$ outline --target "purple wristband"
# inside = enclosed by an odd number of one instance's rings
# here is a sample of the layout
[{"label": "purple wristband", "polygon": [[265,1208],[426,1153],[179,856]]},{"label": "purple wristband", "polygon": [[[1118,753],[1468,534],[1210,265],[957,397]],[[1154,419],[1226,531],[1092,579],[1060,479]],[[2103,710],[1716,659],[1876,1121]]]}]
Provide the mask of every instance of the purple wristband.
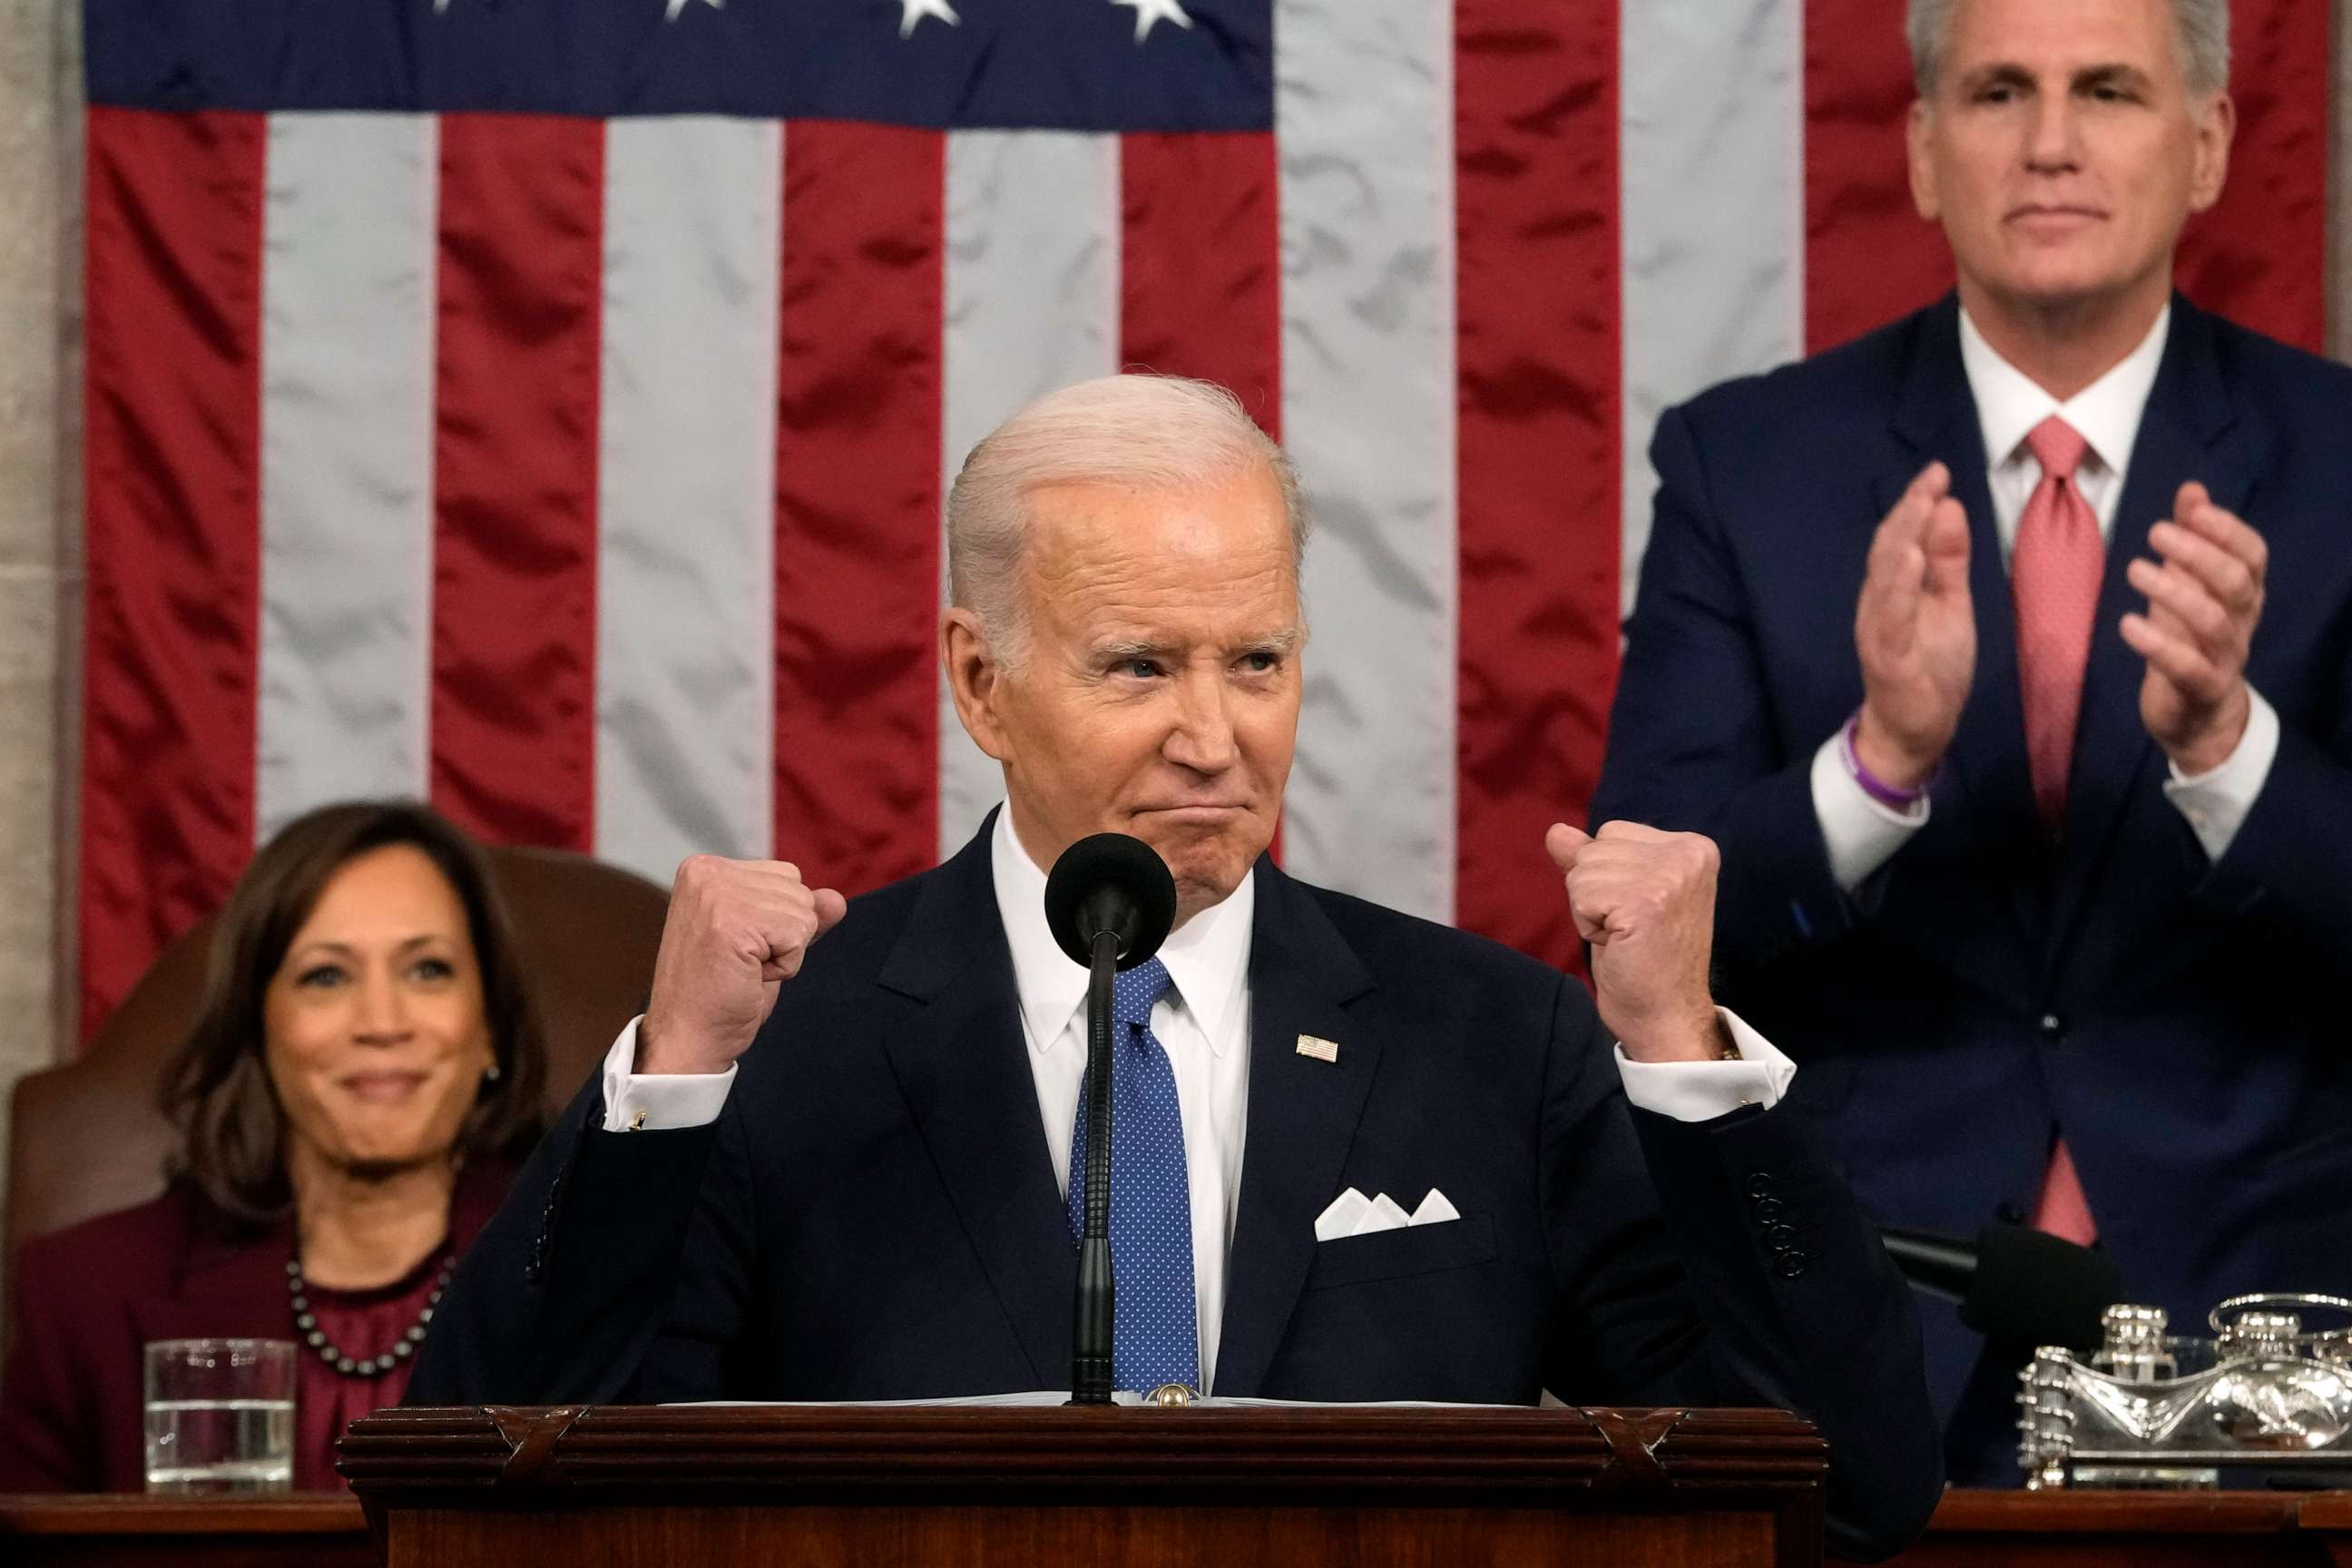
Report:
[{"label": "purple wristband", "polygon": [[1854,743],[1861,714],[1857,710],[1839,733],[1840,756],[1851,777],[1872,799],[1892,810],[1908,813],[1928,795],[1927,784],[1906,790],[1890,784],[1873,774],[1861,762]]}]

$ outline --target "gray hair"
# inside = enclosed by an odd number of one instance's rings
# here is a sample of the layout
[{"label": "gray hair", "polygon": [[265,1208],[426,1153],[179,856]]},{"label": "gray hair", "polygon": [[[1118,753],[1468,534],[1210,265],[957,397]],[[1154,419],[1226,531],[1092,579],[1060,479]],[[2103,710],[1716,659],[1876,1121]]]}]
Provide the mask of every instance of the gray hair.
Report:
[{"label": "gray hair", "polygon": [[1129,373],[1080,383],[1045,395],[1012,416],[971,449],[954,482],[946,503],[950,604],[976,613],[998,660],[1016,668],[1026,651],[1027,626],[1016,574],[1026,534],[1028,495],[1037,489],[1062,484],[1114,484],[1161,490],[1191,490],[1256,464],[1266,468],[1277,484],[1289,527],[1294,571],[1302,563],[1309,526],[1296,469],[1284,451],[1257,426],[1232,393],[1208,381]]},{"label": "gray hair", "polygon": [[[2184,74],[2190,95],[2202,98],[2227,89],[2231,60],[2230,0],[2167,0],[2173,14]],[[1939,80],[1958,0],[1909,0],[1906,30],[1918,95],[1930,100]]]}]

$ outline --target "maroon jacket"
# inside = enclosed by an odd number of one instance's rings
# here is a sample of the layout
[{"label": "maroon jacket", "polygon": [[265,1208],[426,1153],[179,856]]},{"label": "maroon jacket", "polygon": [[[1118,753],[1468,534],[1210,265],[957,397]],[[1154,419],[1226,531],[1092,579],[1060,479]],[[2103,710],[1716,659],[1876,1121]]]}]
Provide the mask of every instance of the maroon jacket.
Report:
[{"label": "maroon jacket", "polygon": [[[152,1340],[202,1336],[294,1338],[285,1268],[294,1250],[291,1218],[257,1237],[224,1241],[199,1226],[192,1191],[178,1184],[155,1200],[23,1243],[15,1260],[9,1329],[13,1342],[0,1382],[0,1492],[138,1491],[145,1487],[142,1346]],[[495,1162],[462,1176],[453,1199],[450,1236],[462,1250],[495,1211],[513,1172]],[[297,1483],[333,1485],[329,1455],[297,1455]],[[310,1424],[298,1420],[298,1446]]]}]

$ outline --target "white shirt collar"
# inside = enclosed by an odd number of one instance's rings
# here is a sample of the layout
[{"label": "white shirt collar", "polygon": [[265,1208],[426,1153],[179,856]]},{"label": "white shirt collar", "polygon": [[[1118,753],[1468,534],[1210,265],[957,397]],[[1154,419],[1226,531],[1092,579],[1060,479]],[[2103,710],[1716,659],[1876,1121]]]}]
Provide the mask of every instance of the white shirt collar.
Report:
[{"label": "white shirt collar", "polygon": [[[1012,953],[1018,994],[1033,1050],[1049,1051],[1084,1005],[1087,973],[1059,948],[1045,918],[1043,903],[1047,878],[1011,829],[1009,806],[1000,807],[991,843],[992,869],[997,902]],[[1254,928],[1255,877],[1248,874],[1226,900],[1194,915],[1169,937],[1158,954],[1169,970],[1177,999],[1193,1016],[1217,1056],[1223,1057],[1233,1044],[1223,1025],[1243,994]]]},{"label": "white shirt collar", "polygon": [[2147,335],[2129,354],[2074,397],[2061,402],[2005,359],[1989,343],[1963,307],[1960,312],[1961,356],[1985,441],[1989,466],[1996,469],[2015,457],[2028,435],[2046,418],[2056,414],[2085,438],[2093,454],[2108,472],[2120,475],[2129,463],[2137,431],[2162,361],[2172,310],[2168,300]]}]

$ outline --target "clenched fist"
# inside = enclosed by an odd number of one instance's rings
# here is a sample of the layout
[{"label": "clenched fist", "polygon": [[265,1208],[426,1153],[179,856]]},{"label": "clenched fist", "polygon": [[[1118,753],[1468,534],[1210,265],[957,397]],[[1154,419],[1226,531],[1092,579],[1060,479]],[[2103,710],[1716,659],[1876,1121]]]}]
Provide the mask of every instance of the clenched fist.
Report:
[{"label": "clenched fist", "polygon": [[695,856],[683,862],[676,877],[656,963],[651,1001],[638,1035],[636,1069],[640,1074],[723,1073],[747,1047],[772,1010],[782,984],[800,972],[808,947],[844,916],[846,902],[838,891],[806,887],[793,864]]},{"label": "clenched fist", "polygon": [[1612,821],[1592,837],[1559,823],[1547,833],[1546,848],[1562,873],[1577,931],[1591,945],[1595,999],[1602,1020],[1633,1060],[1650,1061],[1714,1059],[1729,1042],[1713,1005],[1708,984],[1718,853],[1713,841],[1697,835],[1664,832],[1628,822]]}]

